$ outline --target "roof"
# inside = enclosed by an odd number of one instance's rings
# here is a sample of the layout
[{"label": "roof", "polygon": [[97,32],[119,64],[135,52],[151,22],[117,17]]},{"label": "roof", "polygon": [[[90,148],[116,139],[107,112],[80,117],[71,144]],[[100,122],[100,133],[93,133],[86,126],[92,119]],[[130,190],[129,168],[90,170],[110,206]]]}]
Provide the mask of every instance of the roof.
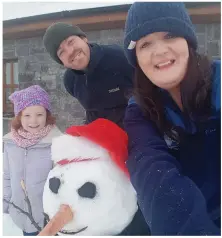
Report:
[{"label": "roof", "polygon": [[[11,26],[28,23],[31,23],[39,21],[54,20],[62,18],[76,17],[83,16],[87,17],[88,16],[95,15],[103,13],[113,13],[129,11],[127,10],[130,8],[131,4],[125,4],[123,5],[118,5],[103,7],[92,8],[86,9],[82,9],[58,12],[39,15],[27,17],[19,18],[8,20],[3,21],[3,26],[6,27]],[[219,6],[221,2],[185,2],[185,6],[188,8],[194,8],[206,6],[213,5],[215,4]]]},{"label": "roof", "polygon": [[[126,17],[128,9],[130,8],[131,4],[126,4],[122,5],[118,5],[85,9],[81,9],[75,10],[58,12],[33,16],[21,18],[14,19],[3,21],[3,39],[10,39],[31,37],[38,36],[42,35],[49,25],[57,21],[61,21],[77,25],[84,31],[97,30],[107,29],[120,28],[124,27]],[[190,10],[191,19],[198,22],[200,18],[204,21],[211,21],[216,22],[220,21],[220,2],[185,2],[186,7]]]},{"label": "roof", "polygon": [[28,23],[33,23],[39,21],[55,20],[58,19],[62,18],[79,17],[84,17],[101,14],[108,13],[113,13],[124,12],[128,11],[128,10],[131,5],[132,4],[127,4],[123,5],[117,5],[113,6],[101,7],[85,9],[72,10],[68,11],[64,11],[52,13],[45,14],[27,17],[14,19],[3,21],[3,26],[6,27],[11,26]]}]

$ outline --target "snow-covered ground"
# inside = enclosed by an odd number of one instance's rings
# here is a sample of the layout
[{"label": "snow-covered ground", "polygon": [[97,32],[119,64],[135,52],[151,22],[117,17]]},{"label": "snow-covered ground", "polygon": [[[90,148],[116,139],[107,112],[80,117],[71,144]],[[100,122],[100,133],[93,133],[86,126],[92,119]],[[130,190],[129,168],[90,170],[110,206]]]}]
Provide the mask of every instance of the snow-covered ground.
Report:
[{"label": "snow-covered ground", "polygon": [[21,236],[23,235],[21,230],[17,227],[16,226],[13,222],[9,215],[5,214],[3,216],[3,236]]}]

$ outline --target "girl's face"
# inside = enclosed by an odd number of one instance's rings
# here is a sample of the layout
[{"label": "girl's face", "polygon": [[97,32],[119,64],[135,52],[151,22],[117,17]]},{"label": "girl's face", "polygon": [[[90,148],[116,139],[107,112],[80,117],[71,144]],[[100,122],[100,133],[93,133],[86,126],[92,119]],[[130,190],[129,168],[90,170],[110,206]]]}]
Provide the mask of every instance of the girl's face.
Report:
[{"label": "girl's face", "polygon": [[138,63],[140,67],[149,80],[154,84],[159,87],[166,90],[170,90],[178,86],[183,79],[185,75],[187,69],[189,54],[188,46],[187,41],[183,38],[174,36],[169,33],[165,32],[155,32],[144,37],[137,41],[136,46],[136,54]]},{"label": "girl's face", "polygon": [[47,113],[45,108],[41,106],[37,105],[33,106],[31,106],[26,108],[22,111],[21,120],[22,128],[31,133],[35,133],[37,132],[44,127],[45,127],[46,123]]}]

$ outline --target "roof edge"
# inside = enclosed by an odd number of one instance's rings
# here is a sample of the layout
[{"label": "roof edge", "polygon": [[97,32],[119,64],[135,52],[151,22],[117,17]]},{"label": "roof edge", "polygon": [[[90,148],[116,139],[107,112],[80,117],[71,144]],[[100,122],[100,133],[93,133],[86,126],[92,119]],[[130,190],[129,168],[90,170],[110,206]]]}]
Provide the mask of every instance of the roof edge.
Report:
[{"label": "roof edge", "polygon": [[[83,9],[72,10],[68,11],[69,10],[58,12],[50,13],[39,15],[26,17],[7,20],[3,21],[3,27],[8,27],[20,25],[28,23],[33,23],[41,21],[55,20],[57,19],[75,17],[85,17],[99,14],[110,13],[127,12],[131,5],[132,4],[121,4],[123,5],[104,6],[102,7]],[[216,5],[220,6],[222,4],[219,2],[185,2],[185,6],[188,8],[194,8],[211,6]]]}]

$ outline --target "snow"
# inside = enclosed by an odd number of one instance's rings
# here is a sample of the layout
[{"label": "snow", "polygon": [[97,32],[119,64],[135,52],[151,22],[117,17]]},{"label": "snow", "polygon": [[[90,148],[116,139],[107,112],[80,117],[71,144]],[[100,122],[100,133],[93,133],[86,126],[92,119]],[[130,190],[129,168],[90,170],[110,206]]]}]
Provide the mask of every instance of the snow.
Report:
[{"label": "snow", "polygon": [[23,236],[22,231],[14,224],[12,220],[8,214],[4,214],[3,217],[3,236]]}]

